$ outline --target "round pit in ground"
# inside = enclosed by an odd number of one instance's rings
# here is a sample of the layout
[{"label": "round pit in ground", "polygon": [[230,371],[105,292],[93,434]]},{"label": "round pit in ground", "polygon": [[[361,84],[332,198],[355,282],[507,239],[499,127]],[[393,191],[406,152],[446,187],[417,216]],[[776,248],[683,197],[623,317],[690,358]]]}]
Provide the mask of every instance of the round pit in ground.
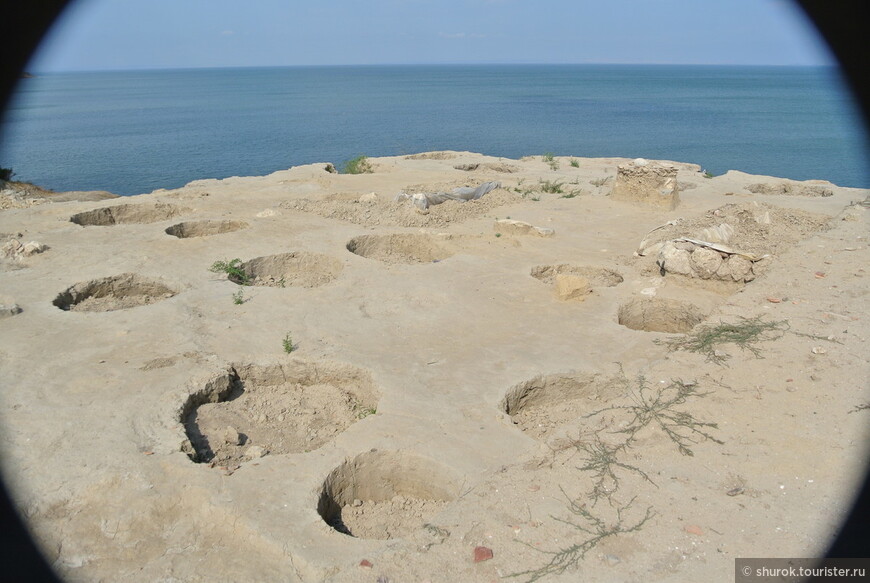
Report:
[{"label": "round pit in ground", "polygon": [[359,538],[386,540],[405,536],[422,527],[432,517],[458,496],[460,481],[448,468],[434,461],[408,452],[371,450],[346,461],[332,471],[324,482],[318,503],[318,512],[325,522],[339,532]]},{"label": "round pit in ground", "polygon": [[545,283],[549,284],[553,283],[556,275],[573,275],[581,277],[587,280],[592,287],[613,287],[623,282],[624,278],[616,271],[605,268],[589,266],[579,266],[568,264],[559,264],[555,265],[543,265],[537,266],[531,269],[530,275],[535,278]]},{"label": "round pit in ground", "polygon": [[589,372],[575,372],[563,374],[542,375],[516,385],[509,389],[500,403],[499,408],[510,416],[513,423],[524,432],[537,439],[546,440],[554,436],[558,430],[568,427],[575,432],[580,429],[578,423],[583,417],[623,394],[627,388],[626,380],[619,376],[610,376]]},{"label": "round pit in ground", "polygon": [[79,213],[70,217],[70,221],[81,226],[110,226],[120,224],[146,224],[171,219],[187,210],[167,203],[154,203],[152,204],[125,204],[101,208]]},{"label": "round pit in ground", "polygon": [[423,234],[407,234],[373,235],[365,235],[354,238],[347,243],[346,247],[350,252],[363,257],[389,263],[401,263],[405,264],[428,263],[436,262],[451,257],[453,253],[431,236]]},{"label": "round pit in ground", "polygon": [[694,304],[680,300],[660,298],[651,298],[649,299],[633,299],[623,304],[618,311],[618,323],[631,329],[641,331],[675,333],[684,333],[689,331],[705,319],[708,314]]},{"label": "round pit in ground", "polygon": [[155,303],[176,295],[177,291],[157,280],[140,276],[133,273],[125,273],[119,275],[78,283],[68,288],[57,296],[53,302],[56,307],[66,311],[104,312],[125,309]]},{"label": "round pit in ground", "polygon": [[188,238],[209,236],[227,233],[247,228],[249,226],[246,222],[229,220],[199,220],[179,223],[166,228],[165,233],[180,238]]},{"label": "round pit in ground", "polygon": [[357,421],[376,413],[377,392],[368,373],[351,366],[320,362],[314,363],[295,360],[286,363],[267,365],[234,365],[227,374],[214,379],[188,398],[178,418],[184,425],[188,439],[184,449],[195,462],[230,468],[238,467],[242,462],[268,455],[308,452],[321,447]]},{"label": "round pit in ground", "polygon": [[239,265],[244,274],[244,278],[237,275],[229,275],[229,279],[235,283],[242,285],[264,286],[271,287],[286,287],[290,286],[311,288],[326,285],[339,275],[343,267],[339,260],[325,255],[300,251],[292,252],[260,257],[250,260]]}]

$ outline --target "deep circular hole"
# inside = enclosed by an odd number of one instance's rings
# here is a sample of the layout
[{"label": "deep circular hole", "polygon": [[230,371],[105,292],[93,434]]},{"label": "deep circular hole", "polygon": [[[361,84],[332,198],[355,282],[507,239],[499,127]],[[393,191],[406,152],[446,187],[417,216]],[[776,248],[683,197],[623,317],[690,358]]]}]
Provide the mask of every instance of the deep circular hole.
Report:
[{"label": "deep circular hole", "polygon": [[673,299],[652,298],[648,299],[634,299],[620,306],[618,313],[618,323],[634,330],[655,332],[682,333],[689,331],[706,318],[707,314],[699,307],[688,302]]},{"label": "deep circular hole", "polygon": [[338,276],[343,268],[340,261],[329,256],[301,251],[298,251],[255,258],[239,265],[239,269],[244,273],[244,278],[237,275],[230,275],[229,279],[235,283],[242,285],[264,286],[271,287],[286,287],[293,286],[310,288],[326,285]]},{"label": "deep circular hole", "polygon": [[408,264],[437,262],[455,254],[436,241],[432,236],[421,234],[390,234],[388,235],[363,235],[350,240],[345,247],[351,252],[363,257],[389,263],[401,263]]},{"label": "deep circular hole", "polygon": [[227,233],[247,228],[249,226],[246,222],[229,220],[199,220],[179,223],[166,228],[165,233],[180,238],[188,238],[209,236]]},{"label": "deep circular hole", "polygon": [[61,292],[53,301],[53,305],[65,311],[77,311],[100,312],[119,310],[155,303],[176,295],[177,291],[157,280],[140,276],[133,273],[125,273],[119,275],[78,283]]},{"label": "deep circular hole", "polygon": [[404,536],[420,528],[432,517],[458,496],[460,483],[450,469],[434,461],[408,452],[371,450],[346,461],[332,471],[324,481],[318,503],[318,512],[325,522],[339,532],[359,538],[372,539],[390,539]]},{"label": "deep circular hole", "polygon": [[184,448],[193,461],[234,468],[247,460],[267,455],[309,452],[323,446],[354,423],[376,413],[378,393],[368,373],[360,369],[332,363],[292,361],[287,363],[268,365],[234,365],[227,374],[212,379],[200,390],[189,396],[179,418],[189,439]]},{"label": "deep circular hole", "polygon": [[155,203],[153,204],[124,204],[96,209],[79,213],[70,217],[70,221],[81,226],[110,226],[118,224],[146,224],[171,219],[187,210],[167,203]]}]

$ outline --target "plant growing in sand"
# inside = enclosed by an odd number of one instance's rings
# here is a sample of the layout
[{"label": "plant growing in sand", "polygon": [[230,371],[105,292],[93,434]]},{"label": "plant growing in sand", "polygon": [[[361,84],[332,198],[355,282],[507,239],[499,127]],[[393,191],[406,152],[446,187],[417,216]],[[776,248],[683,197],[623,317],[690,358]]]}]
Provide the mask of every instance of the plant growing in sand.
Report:
[{"label": "plant growing in sand", "polygon": [[564,191],[562,189],[563,183],[558,181],[552,181],[549,180],[545,181],[539,181],[539,187],[541,191],[545,193],[556,194],[560,194]]},{"label": "plant growing in sand", "polygon": [[209,271],[216,273],[225,273],[231,281],[243,285],[250,285],[250,279],[241,266],[242,261],[238,257],[229,261],[216,261],[210,266]]},{"label": "plant growing in sand", "polygon": [[730,356],[717,348],[724,344],[735,344],[745,351],[749,351],[757,358],[761,358],[760,349],[755,345],[761,342],[779,339],[790,329],[787,321],[764,321],[762,315],[751,318],[742,318],[736,323],[722,323],[700,326],[690,334],[664,341],[665,346],[673,350],[681,350],[699,353],[704,355],[708,361],[722,365]]},{"label": "plant growing in sand", "polygon": [[282,341],[283,350],[288,354],[293,352],[297,348],[293,343],[291,334],[289,331],[285,336]]},{"label": "plant growing in sand", "polygon": [[579,161],[576,159],[572,158],[569,163],[570,163],[570,166],[575,168],[579,168]]},{"label": "plant growing in sand", "polygon": [[0,167],[0,181],[10,181],[15,174],[12,168]]},{"label": "plant growing in sand", "polygon": [[368,160],[368,156],[361,155],[345,162],[342,168],[342,173],[347,174],[358,174],[371,173],[373,172],[373,168],[371,164]]},{"label": "plant growing in sand", "polygon": [[240,305],[244,304],[247,300],[244,296],[244,293],[242,289],[240,289],[232,295],[234,305]]},{"label": "plant growing in sand", "polygon": [[714,175],[708,171],[705,171],[703,175],[704,177],[709,179],[714,177]]},{"label": "plant growing in sand", "polygon": [[610,179],[610,177],[608,176],[590,181],[590,184],[596,187],[600,187],[606,184]]}]

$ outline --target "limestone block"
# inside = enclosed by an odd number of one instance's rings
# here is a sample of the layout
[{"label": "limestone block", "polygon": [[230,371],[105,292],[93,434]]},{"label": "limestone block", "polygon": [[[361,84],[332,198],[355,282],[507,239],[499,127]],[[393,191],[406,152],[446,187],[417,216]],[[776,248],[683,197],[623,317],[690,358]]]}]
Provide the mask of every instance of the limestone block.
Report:
[{"label": "limestone block", "polygon": [[751,281],[751,279],[754,279],[752,262],[745,258],[737,255],[733,255],[728,260],[730,275],[733,280],[737,282]]},{"label": "limestone block", "polygon": [[703,279],[709,279],[714,276],[722,264],[723,260],[719,252],[709,248],[703,247],[699,247],[691,253],[691,261],[692,267],[696,275]]},{"label": "limestone block", "polygon": [[693,271],[690,259],[690,252],[685,249],[679,248],[672,242],[668,241],[663,244],[658,255],[657,262],[661,269],[666,272],[679,274],[689,276],[693,275]]},{"label": "limestone block", "polygon": [[679,202],[679,190],[677,178],[677,168],[672,166],[644,160],[637,160],[631,163],[617,166],[616,178],[611,193],[613,199],[670,210],[675,209]]}]

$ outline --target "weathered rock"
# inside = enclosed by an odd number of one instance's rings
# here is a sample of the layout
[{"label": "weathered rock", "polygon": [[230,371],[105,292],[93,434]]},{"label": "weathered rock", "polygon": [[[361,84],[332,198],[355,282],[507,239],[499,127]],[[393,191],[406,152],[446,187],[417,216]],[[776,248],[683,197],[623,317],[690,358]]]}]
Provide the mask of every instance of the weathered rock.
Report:
[{"label": "weathered rock", "polygon": [[228,426],[224,432],[223,436],[225,443],[233,445],[241,445],[241,436],[235,428]]},{"label": "weathered rock", "polygon": [[677,178],[677,167],[639,159],[631,163],[618,166],[615,183],[611,192],[611,198],[643,205],[672,210],[679,204],[679,188]]},{"label": "weathered rock", "polygon": [[36,241],[31,241],[25,244],[24,244],[21,250],[22,255],[27,256],[31,256],[31,255],[44,252],[47,248],[47,246],[43,244]]},{"label": "weathered rock", "polygon": [[13,316],[18,314],[24,311],[16,304],[7,305],[3,304],[0,304],[0,319]]},{"label": "weathered rock", "polygon": [[477,546],[474,550],[473,558],[475,563],[489,560],[493,558],[493,552],[490,548],[482,546]]},{"label": "weathered rock", "polygon": [[256,459],[264,457],[267,453],[263,447],[254,445],[248,448],[245,452],[245,457],[252,459]]},{"label": "weathered rock", "polygon": [[371,192],[361,195],[358,199],[360,203],[373,203],[378,201],[378,196],[375,192]]},{"label": "weathered rock", "polygon": [[696,275],[703,279],[709,279],[714,276],[721,265],[723,260],[720,254],[715,250],[704,247],[699,247],[691,253],[691,265]]},{"label": "weathered rock", "polygon": [[658,254],[657,264],[666,272],[689,276],[693,275],[693,271],[690,258],[691,254],[685,249],[679,248],[671,241],[664,243]]},{"label": "weathered rock", "polygon": [[562,301],[583,301],[592,291],[590,283],[586,278],[580,276],[568,274],[556,274],[554,278],[554,287],[557,298]]},{"label": "weathered rock", "polygon": [[733,280],[737,282],[747,282],[754,279],[753,270],[753,265],[751,261],[743,257],[736,255],[729,257],[728,263],[730,275]]}]

